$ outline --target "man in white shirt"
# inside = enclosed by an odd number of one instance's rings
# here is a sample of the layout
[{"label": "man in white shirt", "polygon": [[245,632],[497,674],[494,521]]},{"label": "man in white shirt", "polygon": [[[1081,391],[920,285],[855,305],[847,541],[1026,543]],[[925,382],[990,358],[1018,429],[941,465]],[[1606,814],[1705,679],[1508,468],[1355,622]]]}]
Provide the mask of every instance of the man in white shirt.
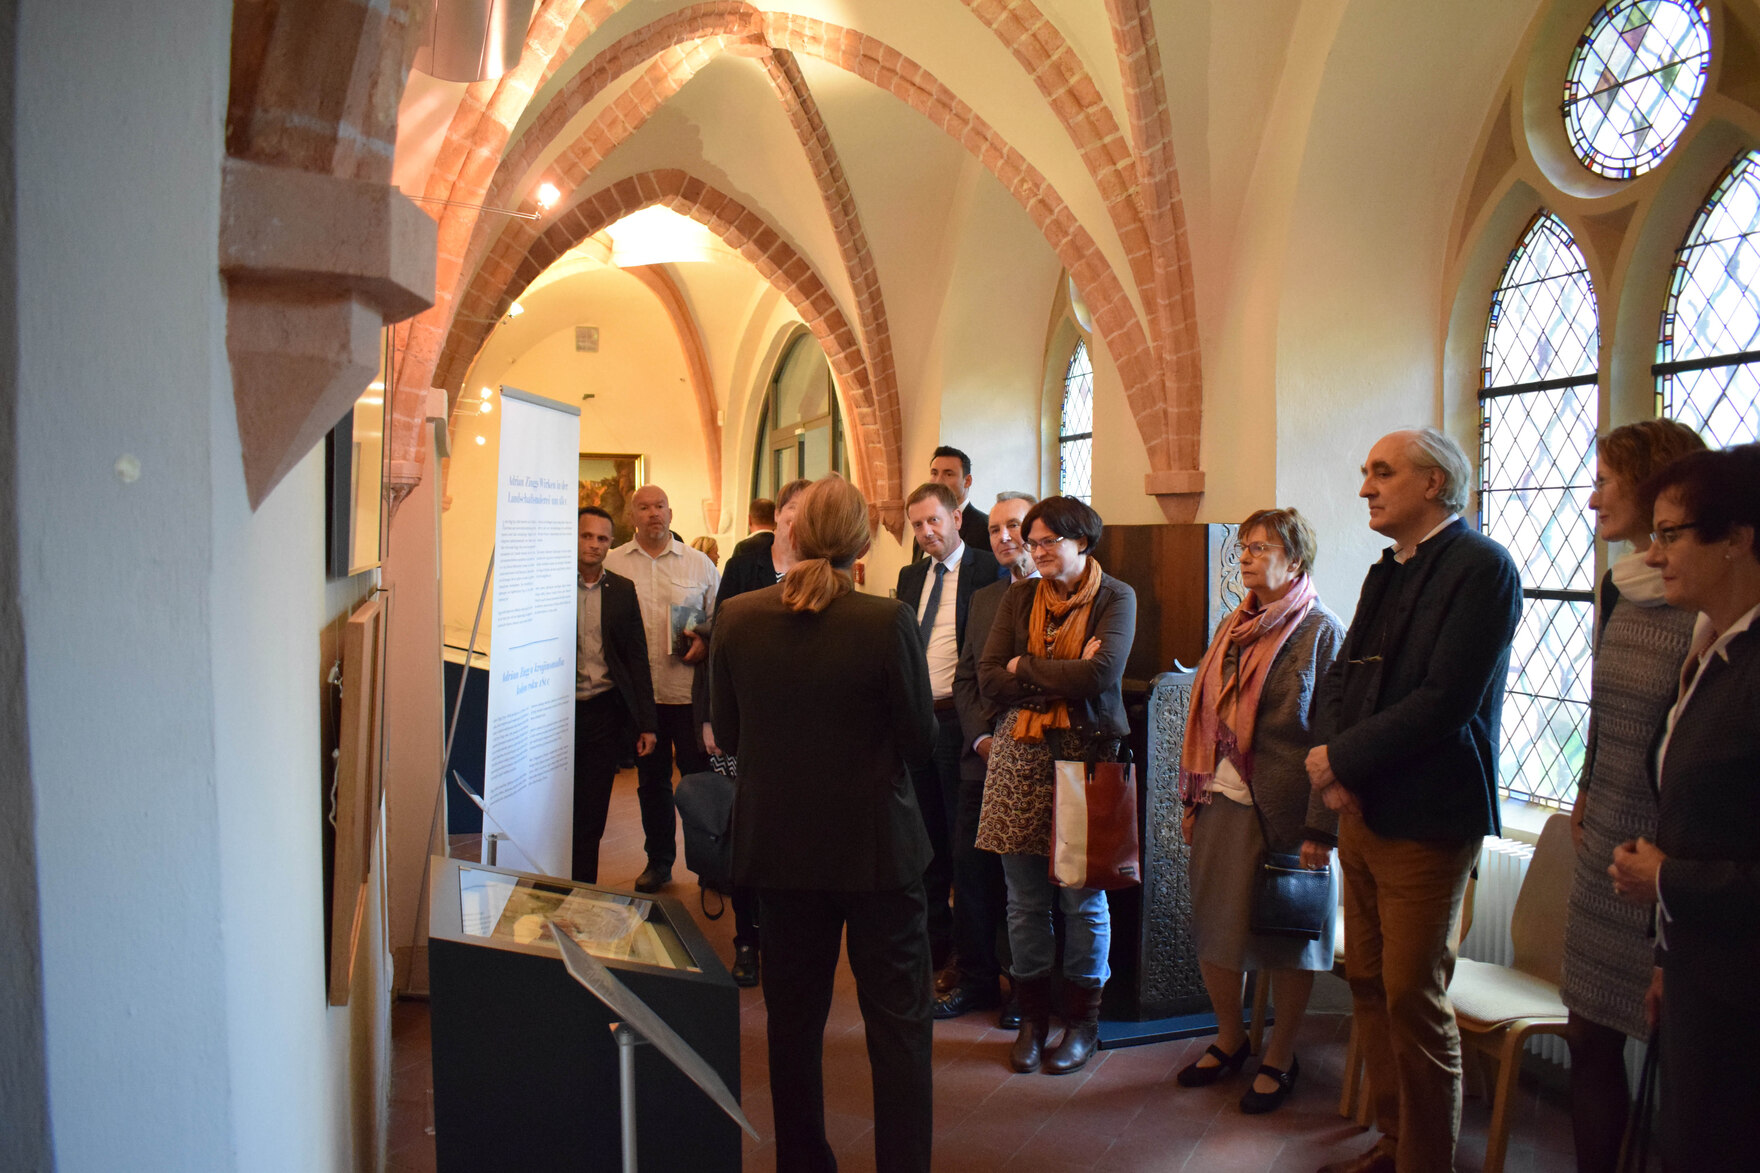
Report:
[{"label": "man in white shirt", "polygon": [[937,970],[944,965],[952,950],[953,916],[948,900],[952,890],[952,852],[960,789],[960,762],[963,738],[953,699],[953,679],[972,594],[998,579],[998,566],[992,554],[964,543],[959,535],[959,501],[945,485],[931,482],[918,487],[907,499],[907,517],[925,557],[899,571],[897,597],[915,610],[924,645],[938,722],[936,746],[930,766],[913,770],[913,786],[935,854],[925,875],[932,954]]},{"label": "man in white shirt", "polygon": [[638,799],[644,831],[647,866],[633,886],[640,892],[655,892],[669,883],[676,852],[676,824],[673,797],[673,769],[675,757],[680,774],[698,773],[710,767],[699,740],[691,702],[694,676],[707,651],[701,641],[682,630],[685,608],[694,608],[706,618],[712,615],[720,577],[708,557],[671,535],[672,511],[665,491],[650,484],[635,491],[629,505],[635,538],[607,554],[606,567],[634,582],[641,609],[657,711],[657,743],[653,752],[638,759]]}]

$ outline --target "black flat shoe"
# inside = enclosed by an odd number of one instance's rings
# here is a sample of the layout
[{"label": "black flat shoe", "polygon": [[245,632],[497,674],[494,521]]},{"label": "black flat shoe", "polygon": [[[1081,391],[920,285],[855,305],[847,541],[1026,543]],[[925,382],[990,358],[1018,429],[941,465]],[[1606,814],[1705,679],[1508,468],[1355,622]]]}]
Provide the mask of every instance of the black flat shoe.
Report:
[{"label": "black flat shoe", "polygon": [[932,1016],[939,1021],[958,1017],[975,1010],[995,1008],[1002,1003],[996,981],[992,979],[987,985],[979,982],[957,984],[935,997]]},{"label": "black flat shoe", "polygon": [[1201,1066],[1197,1060],[1181,1069],[1175,1080],[1182,1087],[1197,1087],[1210,1086],[1230,1074],[1237,1072],[1251,1053],[1249,1041],[1244,1040],[1239,1048],[1231,1055],[1222,1051],[1216,1045],[1210,1045],[1204,1053],[1217,1059],[1218,1066]]},{"label": "black flat shoe", "polygon": [[633,884],[635,892],[647,894],[658,892],[671,882],[671,870],[669,866],[650,863]]},{"label": "black flat shoe", "polygon": [[1250,1087],[1243,1095],[1239,1103],[1241,1112],[1245,1114],[1262,1114],[1271,1112],[1278,1108],[1293,1090],[1299,1071],[1299,1058],[1292,1056],[1289,1068],[1285,1070],[1263,1064],[1258,1068],[1255,1076],[1271,1076],[1278,1085],[1273,1091],[1262,1093]]}]

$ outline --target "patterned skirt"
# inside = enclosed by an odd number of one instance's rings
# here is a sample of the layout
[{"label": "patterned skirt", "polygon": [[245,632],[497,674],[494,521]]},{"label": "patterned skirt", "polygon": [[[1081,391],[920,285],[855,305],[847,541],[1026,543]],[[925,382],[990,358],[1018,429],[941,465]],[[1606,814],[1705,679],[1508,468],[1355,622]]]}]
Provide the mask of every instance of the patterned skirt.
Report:
[{"label": "patterned skirt", "polygon": [[997,720],[986,776],[976,839],[977,848],[999,854],[1050,855],[1055,761],[1081,757],[1083,739],[1067,730],[1048,730],[1044,742],[1034,743],[1016,741],[1013,732],[1019,708],[1009,708]]}]

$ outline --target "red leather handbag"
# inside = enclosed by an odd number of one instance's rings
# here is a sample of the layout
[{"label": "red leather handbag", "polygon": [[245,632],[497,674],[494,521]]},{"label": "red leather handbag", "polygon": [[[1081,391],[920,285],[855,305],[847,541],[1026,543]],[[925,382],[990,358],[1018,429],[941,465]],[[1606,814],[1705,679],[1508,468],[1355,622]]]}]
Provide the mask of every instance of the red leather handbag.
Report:
[{"label": "red leather handbag", "polygon": [[1141,883],[1135,770],[1127,748],[1116,755],[1124,760],[1055,761],[1052,844],[1049,868],[1052,881],[1063,888],[1122,889]]}]

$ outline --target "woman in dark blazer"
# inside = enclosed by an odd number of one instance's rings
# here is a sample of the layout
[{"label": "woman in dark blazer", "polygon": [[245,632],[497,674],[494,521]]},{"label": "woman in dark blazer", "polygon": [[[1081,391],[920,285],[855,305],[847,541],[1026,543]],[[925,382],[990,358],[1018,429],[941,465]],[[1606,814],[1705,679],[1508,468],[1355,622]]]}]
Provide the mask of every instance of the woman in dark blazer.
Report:
[{"label": "woman in dark blazer", "polygon": [[1699,614],[1681,675],[1679,694],[1658,732],[1653,763],[1661,803],[1655,843],[1641,837],[1616,847],[1608,872],[1620,898],[1642,906],[1655,905],[1659,964],[1648,1001],[1652,1013],[1660,1006],[1663,1150],[1669,1169],[1749,1169],[1760,1146],[1760,1118],[1753,1109],[1760,1096],[1760,1021],[1751,1010],[1753,976],[1760,962],[1760,696],[1760,445],[1734,449],[1691,453],[1666,466],[1647,487],[1656,491],[1649,564],[1661,570],[1667,603]]},{"label": "woman in dark blazer", "polygon": [[867,504],[857,489],[834,475],[804,491],[794,523],[794,542],[800,558],[782,585],[741,594],[719,609],[711,651],[711,705],[716,739],[739,762],[734,818],[734,881],[760,891],[770,1075],[779,1172],[836,1169],[824,1129],[822,1048],[843,933],[865,1024],[873,1083],[876,1164],[884,1171],[929,1170],[932,1130],[932,979],[922,876],[931,854],[908,768],[929,758],[936,729],[927,669],[913,613],[898,601],[853,593],[850,568],[869,543]]},{"label": "woman in dark blazer", "polygon": [[[1110,919],[1106,893],[1096,889],[1055,887],[1048,877],[1055,761],[1083,759],[1094,738],[1123,738],[1129,733],[1121,693],[1122,674],[1135,634],[1136,599],[1131,587],[1105,574],[1091,553],[1103,530],[1100,516],[1081,500],[1061,496],[1046,499],[1029,510],[1021,525],[1040,577],[1011,586],[1001,602],[978,666],[980,692],[1004,711],[996,722],[979,821],[977,848],[1001,854],[1007,886],[1009,935],[1022,1021],[1010,1058],[1015,1070],[1063,1074],[1081,1068],[1096,1048],[1100,996],[1109,974]],[[1064,909],[1065,1032],[1055,1047],[1047,1049],[1055,944],[1050,911],[1055,898]]]}]

